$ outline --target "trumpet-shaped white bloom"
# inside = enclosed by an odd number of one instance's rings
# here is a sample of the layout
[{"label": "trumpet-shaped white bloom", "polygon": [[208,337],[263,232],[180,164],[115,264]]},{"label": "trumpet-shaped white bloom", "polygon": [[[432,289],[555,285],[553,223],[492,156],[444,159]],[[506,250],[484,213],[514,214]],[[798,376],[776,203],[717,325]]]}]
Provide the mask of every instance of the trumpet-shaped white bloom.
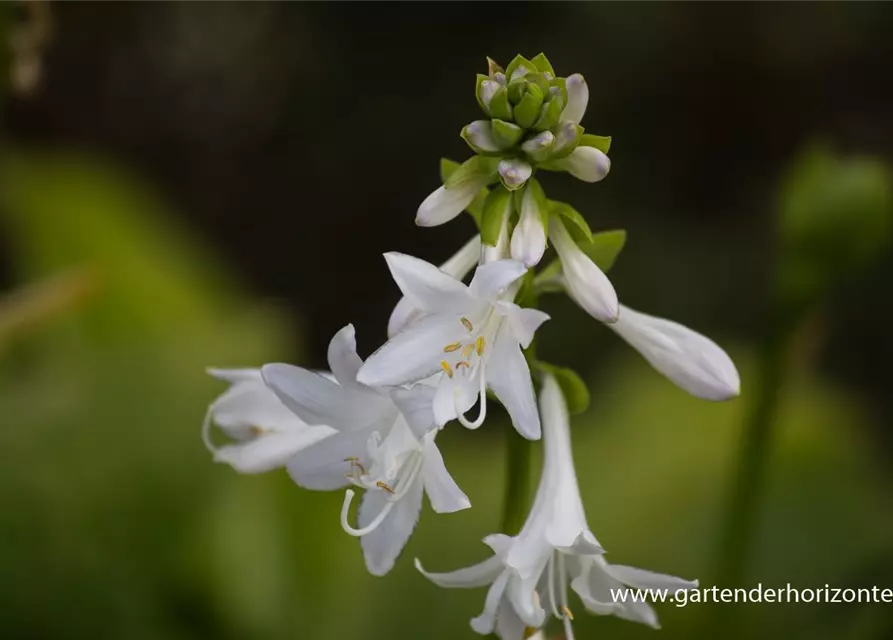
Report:
[{"label": "trumpet-shaped white bloom", "polygon": [[[209,369],[207,373],[232,385],[211,404],[207,411],[202,430],[203,440],[216,461],[228,464],[241,473],[262,473],[282,466],[296,453],[333,434],[334,430],[324,426],[309,426],[292,413],[264,383],[259,369]],[[211,427],[216,424],[233,442],[219,447],[214,444],[211,437]]]},{"label": "trumpet-shaped white bloom", "polygon": [[[482,250],[481,236],[477,234],[470,240],[457,252],[439,267],[441,271],[459,280],[463,279],[480,261]],[[404,296],[398,302],[391,315],[388,324],[388,335],[390,338],[406,326],[425,314],[421,310],[414,306],[411,300]]]},{"label": "trumpet-shaped white bloom", "polygon": [[334,431],[332,435],[290,457],[286,467],[296,484],[309,489],[332,490],[352,485],[366,490],[358,515],[359,529],[349,525],[349,512],[355,491],[347,490],[341,516],[342,526],[349,534],[360,537],[368,570],[375,575],[383,575],[391,569],[413,530],[419,515],[423,492],[427,493],[433,509],[440,513],[452,512],[470,507],[470,503],[447,471],[434,441],[436,430],[432,412],[434,389],[420,384],[412,389],[394,388],[387,392],[367,387],[357,382],[357,372],[363,364],[356,351],[353,326],[347,325],[334,336],[329,346],[328,358],[335,380],[304,369],[284,364],[267,364],[262,369],[263,379],[284,404],[305,423],[325,425]]},{"label": "trumpet-shaped white bloom", "polygon": [[[549,317],[539,310],[521,308],[513,303],[515,284],[527,271],[523,264],[510,260],[501,260],[479,266],[470,284],[466,285],[426,262],[404,254],[388,253],[385,257],[394,279],[405,296],[427,314],[394,336],[369,358],[360,370],[357,379],[370,386],[410,384],[442,371],[434,400],[434,416],[438,426],[456,418],[467,428],[478,428],[486,417],[486,388],[490,388],[507,409],[517,430],[526,438],[537,439],[540,435],[540,426],[529,368],[521,350],[529,345],[538,327]],[[472,423],[464,415],[480,397],[480,413]]]},{"label": "trumpet-shaped white bloom", "polygon": [[558,216],[550,216],[550,236],[560,258],[566,286],[571,296],[585,310],[596,319],[608,323],[616,322],[619,314],[619,304],[617,295],[610,281],[597,265],[579,248]]},{"label": "trumpet-shaped white bloom", "polygon": [[417,568],[434,583],[447,588],[470,588],[490,585],[483,613],[472,621],[473,629],[483,635],[495,632],[504,640],[521,640],[528,630],[542,628],[549,613],[563,622],[566,638],[573,640],[572,615],[568,602],[568,584],[578,594],[587,610],[599,614],[613,614],[657,626],[657,619],[649,605],[631,601],[615,603],[610,590],[618,593],[627,587],[685,589],[697,587],[697,583],[633,568],[608,564],[602,556],[603,550],[587,526],[572,459],[567,407],[556,380],[550,375],[545,375],[540,399],[540,408],[543,418],[545,457],[542,477],[532,509],[520,533],[514,537],[499,535],[488,536],[484,541],[494,552],[494,556],[476,565],[448,573],[429,573],[416,561]]},{"label": "trumpet-shaped white bloom", "polygon": [[676,322],[644,314],[622,305],[618,322],[608,325],[628,343],[641,353],[654,368],[690,394],[700,398],[715,401],[724,401],[740,394],[740,378],[735,366],[725,351],[710,339]]}]

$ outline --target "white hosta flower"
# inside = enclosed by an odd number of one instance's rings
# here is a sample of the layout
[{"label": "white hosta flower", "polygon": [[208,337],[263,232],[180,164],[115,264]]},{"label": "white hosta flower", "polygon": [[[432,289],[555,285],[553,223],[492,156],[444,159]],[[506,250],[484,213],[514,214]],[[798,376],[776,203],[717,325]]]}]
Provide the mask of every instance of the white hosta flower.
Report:
[{"label": "white hosta flower", "polygon": [[566,637],[570,640],[574,639],[570,623],[573,617],[568,605],[567,588],[570,580],[569,573],[602,554],[603,550],[587,525],[572,458],[567,408],[557,382],[551,375],[545,375],[540,398],[540,409],[543,421],[545,457],[541,481],[530,513],[518,536],[491,535],[483,541],[494,550],[494,556],[477,565],[449,573],[437,574],[426,572],[416,560],[416,566],[428,579],[443,587],[467,588],[490,585],[483,613],[472,621],[472,628],[483,636],[496,631],[503,640],[518,640],[526,628],[538,629],[544,625],[548,609],[555,617],[564,621]]},{"label": "white hosta flower", "polygon": [[644,314],[622,305],[619,321],[609,326],[628,343],[641,353],[653,367],[680,387],[694,396],[713,401],[724,401],[740,394],[740,378],[735,366],[725,351],[710,339],[676,322]]},{"label": "white hosta flower", "polygon": [[647,603],[634,603],[629,596],[626,603],[613,601],[610,590],[621,591],[627,587],[681,589],[697,588],[698,583],[629,567],[608,564],[602,556],[603,550],[587,526],[572,459],[567,407],[557,382],[550,374],[544,380],[539,403],[543,419],[545,455],[543,473],[533,507],[523,528],[517,536],[491,535],[483,541],[494,550],[494,556],[476,565],[448,573],[427,573],[416,559],[416,567],[434,583],[447,588],[470,588],[490,585],[483,613],[472,621],[473,629],[484,636],[495,631],[504,640],[520,640],[528,633],[544,626],[548,613],[562,621],[567,640],[573,640],[573,615],[568,603],[568,584],[578,594],[587,610],[597,614],[611,614],[657,626],[656,615]]},{"label": "white hosta flower", "polygon": [[571,154],[564,158],[553,161],[554,169],[565,170],[575,177],[586,182],[594,183],[604,179],[609,173],[611,166],[611,162],[608,156],[600,150],[589,146],[577,146]]},{"label": "white hosta flower", "polygon": [[511,254],[513,259],[523,263],[529,268],[539,263],[546,249],[546,231],[543,224],[543,213],[540,208],[541,199],[537,195],[542,192],[534,180],[528,185],[521,200],[519,221],[512,233],[511,242]]},{"label": "white hosta flower", "polygon": [[[528,270],[523,264],[510,260],[498,260],[478,267],[470,285],[466,285],[426,262],[401,253],[387,253],[385,257],[393,277],[403,294],[427,314],[394,336],[368,359],[358,374],[358,381],[373,386],[409,384],[441,371],[434,400],[434,415],[438,426],[456,418],[467,428],[478,428],[486,417],[486,388],[490,388],[508,410],[515,428],[526,438],[537,439],[541,433],[529,368],[520,348],[529,346],[536,330],[549,316],[539,310],[522,308],[512,303],[517,282]],[[472,423],[463,416],[475,403],[480,396],[480,413]]]},{"label": "white hosta flower", "polygon": [[578,124],[582,121],[588,104],[589,94],[588,86],[585,80],[581,74],[574,74],[567,77],[565,86],[567,93],[568,101],[561,115],[561,121],[567,121]]},{"label": "white hosta flower", "polygon": [[549,229],[553,244],[561,260],[562,270],[568,291],[581,307],[595,318],[603,322],[612,323],[617,321],[620,310],[616,293],[610,281],[597,265],[579,248],[558,216],[551,216]]},{"label": "white hosta flower", "polygon": [[[478,263],[482,254],[482,245],[479,233],[466,243],[462,248],[439,267],[442,271],[459,280],[463,279]],[[413,305],[409,298],[403,297],[396,305],[390,317],[387,330],[390,338],[406,326],[424,315],[422,311]]]},{"label": "white hosta flower", "polygon": [[[207,373],[232,385],[211,404],[207,411],[202,430],[203,441],[216,461],[228,464],[241,473],[261,473],[283,466],[296,453],[335,433],[331,428],[324,426],[309,426],[292,413],[264,383],[259,369],[209,369]],[[211,427],[216,424],[234,442],[219,447],[214,444],[211,437]]]},{"label": "white hosta flower", "polygon": [[498,172],[506,188],[510,190],[516,190],[525,184],[532,174],[532,166],[527,162],[519,158],[507,158],[499,161],[498,167]]},{"label": "white hosta flower", "polygon": [[298,367],[284,364],[267,364],[262,369],[263,379],[287,407],[306,423],[327,425],[334,434],[292,456],[286,467],[297,485],[314,490],[332,490],[351,485],[366,489],[358,516],[359,529],[350,525],[347,519],[355,491],[347,490],[341,516],[343,530],[360,538],[368,570],[375,575],[383,575],[391,569],[412,532],[419,515],[423,493],[427,493],[433,509],[441,514],[469,508],[470,503],[445,468],[439,451],[434,442],[436,431],[431,408],[435,389],[420,384],[412,389],[396,388],[388,392],[369,388],[357,382],[356,375],[363,362],[356,353],[353,327],[349,324],[334,336],[329,346],[328,358],[335,380]]}]

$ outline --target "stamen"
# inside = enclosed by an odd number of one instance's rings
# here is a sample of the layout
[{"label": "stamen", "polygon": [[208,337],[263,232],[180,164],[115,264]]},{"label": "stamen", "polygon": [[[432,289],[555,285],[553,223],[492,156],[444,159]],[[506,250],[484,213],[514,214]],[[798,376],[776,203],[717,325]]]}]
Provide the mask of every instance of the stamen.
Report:
[{"label": "stamen", "polygon": [[470,320],[469,321],[466,317],[462,317],[460,320],[468,332],[473,332],[474,329],[472,324]]},{"label": "stamen", "polygon": [[249,429],[251,433],[255,436],[259,436],[264,434],[265,432],[266,434],[266,429],[263,428],[258,426],[251,426]]},{"label": "stamen", "polygon": [[392,489],[389,485],[382,481],[378,481],[377,483],[376,481],[376,486],[382,489],[392,495],[396,494],[395,493],[394,489]]},{"label": "stamen", "polygon": [[561,610],[570,621],[574,621],[574,616],[572,612],[567,605],[561,605]]},{"label": "stamen", "polygon": [[483,336],[479,336],[476,341],[475,345],[478,356],[482,356],[484,352],[485,346],[485,340]]},{"label": "stamen", "polygon": [[383,508],[370,524],[360,529],[356,529],[351,526],[348,521],[349,509],[355,494],[354,490],[348,489],[345,495],[345,499],[342,506],[341,517],[341,524],[345,532],[354,537],[360,537],[372,532],[384,521],[395,503],[388,501]]},{"label": "stamen", "polygon": [[467,360],[471,355],[474,349],[474,345],[472,344],[468,344],[463,348],[462,353],[462,357]]},{"label": "stamen", "polygon": [[448,353],[453,352],[461,348],[461,342],[457,341],[457,342],[447,345],[443,349],[443,353]]},{"label": "stamen", "polygon": [[441,366],[444,371],[445,371],[449,378],[453,378],[453,371],[451,367],[447,361],[443,360],[442,362],[441,360]]},{"label": "stamen", "polygon": [[524,631],[523,636],[524,640],[531,638],[537,634],[539,630],[534,627],[526,627]]},{"label": "stamen", "polygon": [[561,618],[561,616],[556,598],[555,582],[554,553],[551,553],[548,562],[548,575],[547,579],[549,600],[552,613],[556,618]]},{"label": "stamen", "polygon": [[470,362],[466,361],[460,361],[455,364],[457,372],[461,366],[466,368],[470,367]]}]

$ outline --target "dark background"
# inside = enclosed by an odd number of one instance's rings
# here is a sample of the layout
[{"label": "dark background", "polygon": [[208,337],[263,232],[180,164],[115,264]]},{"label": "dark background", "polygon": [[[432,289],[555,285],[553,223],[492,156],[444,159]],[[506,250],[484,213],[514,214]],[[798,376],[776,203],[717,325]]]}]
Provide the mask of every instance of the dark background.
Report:
[{"label": "dark background", "polygon": [[[541,353],[584,374],[594,394],[587,420],[607,435],[582,435],[577,458],[594,531],[607,521],[619,562],[709,580],[719,516],[753,370],[752,353],[764,335],[777,252],[778,189],[793,161],[817,140],[844,155],[893,159],[893,6],[881,3],[51,3],[38,12],[7,5],[7,33],[49,24],[49,35],[36,50],[43,73],[31,88],[8,87],[3,106],[3,156],[12,177],[0,227],[0,270],[10,291],[73,265],[111,270],[110,287],[3,342],[5,449],[20,462],[5,471],[2,525],[10,538],[0,566],[8,566],[0,635],[8,637],[112,637],[462,637],[484,594],[439,593],[413,574],[408,556],[386,581],[364,576],[358,551],[337,529],[337,496],[305,496],[282,478],[241,478],[210,463],[196,438],[202,410],[220,388],[200,378],[203,365],[249,365],[280,359],[323,368],[328,338],[349,321],[357,327],[361,355],[383,342],[387,317],[398,297],[380,254],[397,249],[440,263],[475,232],[468,216],[433,230],[413,225],[417,204],[439,184],[439,157],[467,158],[460,127],[480,117],[472,86],[488,55],[505,64],[516,54],[546,52],[559,74],[584,73],[591,89],[586,130],[613,137],[611,175],[597,186],[550,174],[543,183],[550,196],[574,203],[594,229],[626,228],[629,243],[610,276],[625,304],[696,327],[728,348],[742,370],[743,397],[721,408],[696,404],[649,371],[634,353],[563,298],[545,301],[553,319],[542,333]],[[887,252],[827,291],[808,321],[808,343],[791,377],[771,486],[748,582],[893,586],[891,472],[893,409],[890,324],[893,253]],[[492,483],[473,455],[499,453],[499,438],[456,433],[446,459],[471,486],[494,484],[471,520],[455,520],[462,543],[438,530],[439,519],[428,512],[409,556],[455,545],[445,569],[483,557],[475,543],[498,522],[501,474]],[[747,622],[769,637],[893,638],[889,605],[757,607]],[[695,635],[702,612],[692,607],[667,611],[666,636]],[[579,625],[619,637],[646,637],[632,624],[598,619]],[[58,487],[40,477],[29,455],[65,476]],[[109,497],[99,489],[120,483],[143,487]],[[46,532],[47,527],[76,531],[67,543]],[[78,444],[102,462],[73,461]],[[109,214],[140,217],[118,230]],[[12,47],[9,65],[23,64],[23,50]],[[433,630],[426,627],[438,606],[442,622]]]}]

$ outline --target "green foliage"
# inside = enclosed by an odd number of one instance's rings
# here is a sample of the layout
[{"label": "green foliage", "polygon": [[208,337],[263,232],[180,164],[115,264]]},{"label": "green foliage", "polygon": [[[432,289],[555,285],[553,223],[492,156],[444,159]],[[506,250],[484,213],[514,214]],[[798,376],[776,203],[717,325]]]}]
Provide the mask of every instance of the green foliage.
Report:
[{"label": "green foliage", "polygon": [[600,136],[593,134],[582,134],[579,141],[579,145],[593,147],[601,151],[606,154],[609,152],[612,138],[609,136]]},{"label": "green foliage", "polygon": [[[471,215],[476,225],[480,230],[484,204],[489,191],[485,186],[478,194],[466,210]],[[454,161],[442,157],[440,164],[440,172],[442,181],[446,183],[451,177],[462,165]]]},{"label": "green foliage", "polygon": [[486,198],[483,207],[480,228],[482,242],[491,246],[496,246],[503,221],[511,212],[512,204],[512,194],[501,185],[494,188]]},{"label": "green foliage", "polygon": [[858,157],[844,158],[833,155],[825,149],[816,147],[805,152],[793,165],[781,188],[779,203],[780,277],[783,297],[803,303],[820,295],[828,288],[869,264],[888,246],[893,228],[893,184],[889,168],[878,160]]},{"label": "green foliage", "polygon": [[571,234],[581,243],[591,243],[593,240],[593,234],[588,224],[582,215],[575,209],[566,203],[555,201],[549,201],[549,209],[551,214],[559,216],[572,223],[570,230]]},{"label": "green foliage", "polygon": [[546,72],[550,73],[554,78],[555,72],[551,64],[547,58],[544,53],[540,53],[529,61],[534,65],[539,72]]}]

